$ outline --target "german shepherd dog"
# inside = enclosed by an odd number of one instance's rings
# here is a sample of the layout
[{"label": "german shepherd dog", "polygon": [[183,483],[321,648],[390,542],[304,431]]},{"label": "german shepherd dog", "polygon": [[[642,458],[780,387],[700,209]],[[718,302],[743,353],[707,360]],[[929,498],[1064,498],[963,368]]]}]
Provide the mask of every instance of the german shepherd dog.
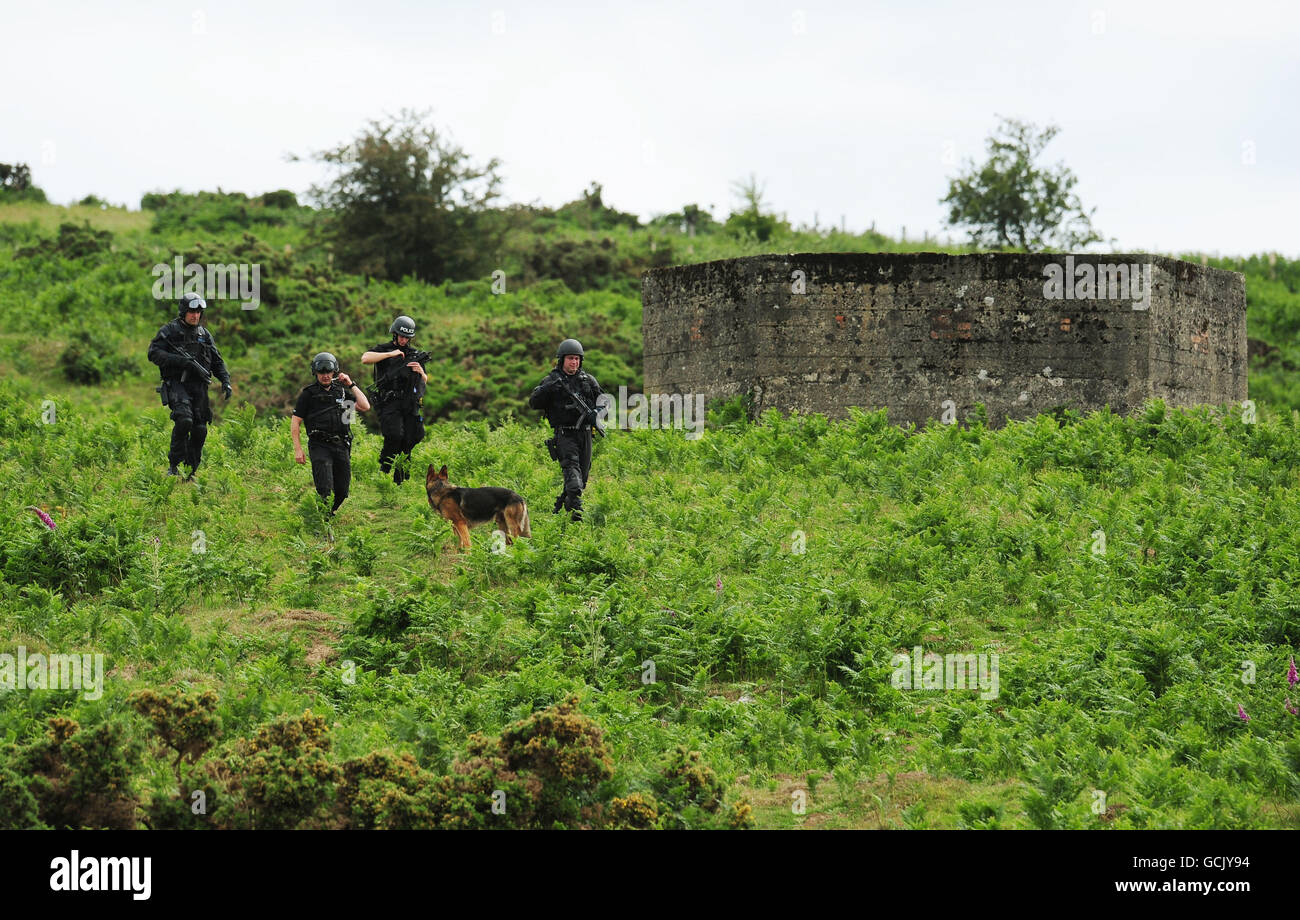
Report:
[{"label": "german shepherd dog", "polygon": [[429,503],[441,516],[450,521],[458,539],[462,551],[470,548],[469,528],[492,521],[504,534],[507,545],[514,543],[512,537],[522,536],[532,538],[527,506],[521,496],[509,489],[501,487],[464,488],[451,485],[448,481],[448,472],[446,464],[437,473],[431,464],[427,470],[426,489]]}]

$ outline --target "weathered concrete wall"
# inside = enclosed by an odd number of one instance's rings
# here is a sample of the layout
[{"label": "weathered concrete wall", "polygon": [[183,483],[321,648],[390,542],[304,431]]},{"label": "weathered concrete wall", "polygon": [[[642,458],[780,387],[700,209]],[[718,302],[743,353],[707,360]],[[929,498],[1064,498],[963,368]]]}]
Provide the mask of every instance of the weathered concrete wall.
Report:
[{"label": "weathered concrete wall", "polygon": [[[1246,397],[1245,283],[1239,274],[1151,255],[917,254],[806,254],[753,257],[654,270],[643,278],[644,385],[647,392],[704,393],[707,399],[753,393],[757,407],[844,416],[848,407],[888,408],[891,421],[917,423],[943,416],[947,399],[960,421],[982,402],[994,426],[1064,406],[1129,413],[1149,397],[1161,397],[1173,405],[1238,403]],[[1121,277],[1119,265],[1138,282]]]}]

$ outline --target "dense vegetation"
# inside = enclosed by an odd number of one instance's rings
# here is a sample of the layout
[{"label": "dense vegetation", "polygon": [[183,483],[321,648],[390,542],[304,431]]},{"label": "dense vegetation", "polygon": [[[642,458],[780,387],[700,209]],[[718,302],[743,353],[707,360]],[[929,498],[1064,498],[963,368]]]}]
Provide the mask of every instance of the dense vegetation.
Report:
[{"label": "dense vegetation", "polygon": [[[622,432],[597,447],[587,524],[576,528],[544,513],[559,478],[540,445],[544,430],[522,404],[560,337],[579,334],[603,383],[637,388],[640,366],[638,275],[648,267],[769,251],[934,249],[937,244],[792,228],[755,207],[721,223],[690,207],[646,224],[606,206],[596,186],[562,209],[514,208],[498,257],[506,290],[494,294],[491,276],[432,285],[367,279],[335,270],[315,212],[288,195],[153,194],[139,213],[99,205],[0,204],[0,567],[0,652],[103,652],[109,677],[100,700],[65,691],[0,692],[0,824],[28,826],[747,826],[1296,826],[1300,749],[1287,670],[1297,639],[1297,501],[1300,266],[1283,258],[1209,261],[1246,273],[1258,423],[1207,412],[1045,417],[1005,428],[898,430],[875,412],[838,422],[716,408],[700,442],[671,431]],[[436,420],[415,461],[450,465],[454,482],[511,486],[531,501],[534,536],[497,555],[484,529],[464,556],[415,483],[399,488],[377,474],[378,438],[363,433],[354,449],[354,490],[328,540],[305,469],[293,463],[284,418],[314,351],[334,350],[350,372],[399,311],[415,316],[434,359],[425,416]],[[260,262],[263,305],[249,312],[219,301],[208,319],[235,377],[236,398],[220,412],[196,483],[163,477],[168,426],[143,350],[173,307],[151,298],[152,266],[175,258],[200,262]],[[918,645],[927,652],[999,654],[1000,695],[895,688],[891,658]],[[52,531],[24,506],[51,513]]]}]

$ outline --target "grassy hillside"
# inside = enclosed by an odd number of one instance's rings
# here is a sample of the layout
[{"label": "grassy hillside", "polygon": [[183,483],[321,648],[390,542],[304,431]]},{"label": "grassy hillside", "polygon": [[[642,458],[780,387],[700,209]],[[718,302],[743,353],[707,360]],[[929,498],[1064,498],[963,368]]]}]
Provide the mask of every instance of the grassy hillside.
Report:
[{"label": "grassy hillside", "polygon": [[[230,301],[214,302],[208,321],[236,379],[237,403],[250,402],[263,417],[284,415],[312,353],[334,351],[354,373],[360,353],[387,337],[386,328],[397,313],[410,313],[420,325],[419,344],[434,354],[427,418],[498,421],[517,411],[559,339],[577,334],[591,352],[590,369],[601,379],[639,390],[641,370],[639,277],[651,267],[767,252],[816,251],[914,251],[940,248],[934,241],[899,242],[873,232],[859,234],[791,229],[778,222],[768,240],[735,235],[715,224],[690,237],[671,218],[634,226],[635,217],[580,201],[556,210],[515,207],[499,260],[506,290],[494,293],[492,277],[436,284],[379,282],[333,271],[330,251],[317,239],[318,212],[261,199],[203,193],[149,197],[153,211],[0,203],[0,371],[34,375],[51,366],[71,379],[125,387],[149,395],[157,373],[143,358],[148,340],[174,309],[152,297],[153,266],[181,259],[201,263],[255,262],[261,266],[262,306],[246,312]],[[1260,255],[1246,259],[1211,259],[1208,264],[1245,273],[1252,352],[1251,398],[1283,408],[1300,408],[1295,371],[1300,361],[1300,262]],[[71,346],[70,371],[60,371],[60,359]]]},{"label": "grassy hillside", "polygon": [[[939,426],[905,433],[874,412],[840,423],[770,414],[756,424],[720,418],[699,442],[674,431],[621,432],[598,445],[585,525],[565,525],[545,511],[558,483],[535,424],[439,423],[416,453],[417,466],[448,463],[458,483],[510,485],[531,501],[534,536],[498,554],[481,528],[468,555],[456,554],[450,527],[431,513],[416,480],[399,489],[377,473],[378,439],[362,434],[354,450],[354,491],[328,540],[313,503],[308,469],[293,464],[284,426],[235,412],[213,431],[204,469],[192,485],[161,475],[168,431],[163,409],[108,409],[70,393],[51,425],[40,424],[42,390],[3,382],[0,544],[0,631],[32,651],[103,651],[109,675],[102,700],[52,690],[4,695],[0,727],[9,741],[31,746],[56,714],[150,743],[123,781],[145,802],[177,798],[165,751],[127,701],[143,688],[213,689],[224,744],[305,709],[326,719],[335,764],[385,750],[408,753],[431,775],[449,772],[471,732],[492,733],[571,694],[605,731],[618,795],[647,791],[678,746],[698,751],[763,826],[1296,827],[1300,723],[1288,711],[1287,665],[1296,643],[1299,427],[1291,414],[1250,424],[1151,407],[1140,417],[1042,418],[995,432]],[[919,646],[926,652],[999,655],[999,695],[894,687],[892,656]],[[21,509],[31,503],[51,510],[55,532]]]},{"label": "grassy hillside", "polygon": [[[436,285],[379,283],[335,273],[312,237],[313,211],[210,196],[142,212],[87,208],[66,231],[64,208],[24,205],[0,210],[0,619],[5,651],[104,653],[108,678],[101,699],[67,691],[0,692],[0,824],[199,826],[486,826],[494,793],[533,804],[500,823],[792,827],[1293,827],[1300,823],[1299,691],[1286,680],[1297,637],[1299,397],[1291,374],[1300,327],[1300,268],[1284,259],[1213,263],[1246,272],[1252,336],[1267,344],[1251,372],[1259,422],[1150,407],[1135,417],[1044,417],[1005,428],[899,430],[876,412],[837,422],[772,414],[750,423],[736,405],[715,410],[699,442],[676,431],[619,432],[598,444],[583,526],[547,514],[560,479],[540,444],[547,432],[521,404],[560,337],[580,334],[602,382],[636,384],[640,368],[638,275],[645,267],[763,251],[934,248],[877,237],[782,231],[766,242],[618,223],[571,209],[527,214],[501,253],[508,291],[493,295],[489,279]],[[414,479],[399,489],[377,472],[378,437],[362,432],[355,445],[353,491],[330,535],[317,512],[308,468],[293,464],[285,414],[315,350],[336,350],[348,371],[399,311],[415,315],[436,358],[426,413],[437,421],[415,454],[416,468],[447,463],[457,484],[511,486],[531,503],[534,537],[497,554],[484,528],[464,556]],[[237,395],[214,426],[196,483],[163,477],[169,424],[143,349],[172,308],[150,298],[150,267],[179,253],[196,261],[262,261],[264,305],[255,312],[214,306],[210,324],[233,369]],[[896,654],[997,655],[998,692],[897,687]],[[519,759],[527,737],[565,757]],[[202,817],[189,807],[195,790],[211,799]],[[51,513],[53,532],[26,505]]]}]

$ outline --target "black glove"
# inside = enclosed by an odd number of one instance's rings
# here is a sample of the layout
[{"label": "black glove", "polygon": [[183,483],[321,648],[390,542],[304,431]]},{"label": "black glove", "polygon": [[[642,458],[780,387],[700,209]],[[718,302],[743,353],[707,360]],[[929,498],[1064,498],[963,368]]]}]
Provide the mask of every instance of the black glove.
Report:
[{"label": "black glove", "polygon": [[228,378],[222,382],[222,395],[225,400],[229,400],[232,394],[232,387]]}]

